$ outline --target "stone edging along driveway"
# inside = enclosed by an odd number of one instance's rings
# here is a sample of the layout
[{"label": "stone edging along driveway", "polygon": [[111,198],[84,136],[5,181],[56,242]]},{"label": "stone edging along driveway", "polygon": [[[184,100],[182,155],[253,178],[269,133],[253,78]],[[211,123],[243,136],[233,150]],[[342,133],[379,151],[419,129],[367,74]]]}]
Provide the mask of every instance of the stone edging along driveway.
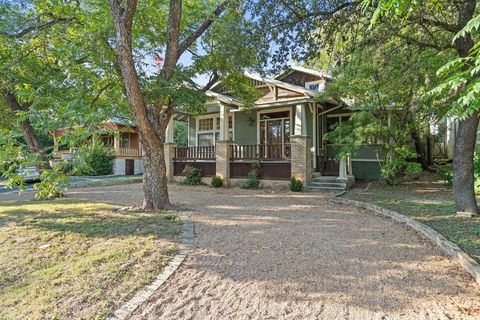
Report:
[{"label": "stone edging along driveway", "polygon": [[179,251],[163,270],[161,272],[151,284],[138,291],[133,297],[114,312],[112,316],[108,316],[106,320],[122,320],[127,318],[139,307],[147,300],[148,300],[157,289],[174,273],[185,259],[189,250],[192,247],[194,234],[194,223],[184,215],[180,215],[179,218],[183,221],[182,240]]},{"label": "stone edging along driveway", "polygon": [[391,210],[375,205],[360,201],[337,197],[332,198],[333,202],[355,206],[370,210],[404,224],[410,227],[420,233],[441,249],[446,255],[451,257],[472,275],[478,285],[480,285],[480,265],[457,245],[449,241],[435,230],[412,218]]}]

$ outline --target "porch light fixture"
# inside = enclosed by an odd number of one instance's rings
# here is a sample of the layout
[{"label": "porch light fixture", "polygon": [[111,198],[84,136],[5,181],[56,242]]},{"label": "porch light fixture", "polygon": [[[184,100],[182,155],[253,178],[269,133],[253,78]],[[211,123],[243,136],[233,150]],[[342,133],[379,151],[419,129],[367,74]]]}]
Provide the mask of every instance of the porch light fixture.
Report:
[{"label": "porch light fixture", "polygon": [[251,115],[247,120],[248,125],[251,126],[254,124],[255,120]]}]

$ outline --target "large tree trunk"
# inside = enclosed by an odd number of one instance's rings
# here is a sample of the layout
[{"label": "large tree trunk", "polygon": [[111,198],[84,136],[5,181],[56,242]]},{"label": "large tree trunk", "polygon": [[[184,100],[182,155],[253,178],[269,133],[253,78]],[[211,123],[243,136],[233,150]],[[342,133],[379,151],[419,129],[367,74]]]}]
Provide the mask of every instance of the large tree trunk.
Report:
[{"label": "large tree trunk", "polygon": [[423,170],[426,170],[431,165],[430,160],[429,153],[429,147],[427,142],[426,139],[422,139],[415,129],[412,132],[412,137],[414,140],[415,148],[418,158]]},{"label": "large tree trunk", "polygon": [[475,150],[477,130],[479,122],[479,113],[476,112],[464,120],[459,122],[457,136],[455,143],[453,166],[454,169],[453,184],[455,195],[456,212],[466,212],[474,214],[478,214],[478,209],[474,189],[474,181],[473,158]]},{"label": "large tree trunk", "polygon": [[[165,132],[173,113],[173,104],[169,96],[159,98],[154,102],[149,104],[145,101],[132,53],[132,25],[137,6],[137,0],[109,0],[115,28],[117,61],[124,83],[124,91],[136,121],[143,145],[144,151],[144,201],[143,206],[145,210],[156,210],[167,209],[171,207],[169,200],[164,153]],[[226,0],[217,6],[215,10],[188,35],[180,43],[180,30],[182,11],[182,0],[171,0],[169,6],[169,14],[167,26],[167,39],[165,51],[165,59],[163,67],[159,75],[164,81],[172,80],[180,56],[204,33],[226,8],[230,1]]]},{"label": "large tree trunk", "polygon": [[[479,118],[479,112],[477,111],[463,120],[459,121],[455,142],[453,167],[454,171],[453,184],[455,195],[455,203],[457,212],[467,212],[475,215],[478,214],[478,208],[475,196],[474,183],[473,156],[474,156]],[[476,4],[475,0],[466,0],[456,2],[459,13],[457,22],[459,27],[463,28],[474,15]],[[465,57],[469,55],[470,51],[474,44],[471,35],[467,35],[456,40],[454,46],[460,57]]]},{"label": "large tree trunk", "polygon": [[[44,149],[39,140],[38,135],[36,131],[33,127],[28,119],[25,119],[21,121],[22,132],[28,148],[30,152],[37,154],[42,163],[37,165],[37,170],[41,170],[50,168],[50,165]],[[23,106],[19,103],[14,94],[13,94],[6,89],[3,93],[3,97],[10,108],[13,112],[26,111],[28,110],[29,106]]]},{"label": "large tree trunk", "polygon": [[[144,196],[143,209],[149,211],[167,209],[171,207],[169,199],[164,154],[164,140],[166,128],[172,113],[171,106],[168,106],[167,110],[162,111],[162,106],[147,106],[143,94],[138,75],[133,59],[131,41],[131,30],[133,21],[133,17],[136,9],[137,0],[129,0],[123,8],[123,1],[117,0],[110,0],[110,4],[115,26],[117,45],[116,44],[117,62],[120,68],[124,84],[124,91],[136,121],[143,147],[144,169],[144,179],[143,184]],[[181,7],[181,2],[177,1],[171,3]]]},{"label": "large tree trunk", "polygon": [[148,211],[166,209],[172,208],[169,200],[168,187],[166,173],[166,169],[164,153],[164,144],[162,143],[156,148],[152,148],[146,140],[142,139],[144,153],[143,156],[144,165],[143,184],[144,198],[143,205],[143,209]]}]

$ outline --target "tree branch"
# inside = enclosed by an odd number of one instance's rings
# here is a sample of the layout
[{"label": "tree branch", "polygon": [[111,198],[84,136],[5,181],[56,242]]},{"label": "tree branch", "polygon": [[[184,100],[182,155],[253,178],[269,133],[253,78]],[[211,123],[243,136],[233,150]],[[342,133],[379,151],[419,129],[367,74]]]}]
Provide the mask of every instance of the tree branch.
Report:
[{"label": "tree branch", "polygon": [[180,26],[182,11],[182,0],[170,0],[169,16],[167,30],[167,41],[165,59],[164,65],[162,70],[162,74],[166,80],[170,80],[173,76],[174,70],[180,55],[179,50]]},{"label": "tree branch", "polygon": [[49,22],[40,23],[27,27],[15,33],[9,33],[4,31],[0,31],[0,35],[6,36],[13,39],[18,39],[26,35],[31,32],[35,31],[39,31],[47,29],[59,23],[68,21],[73,19],[61,18],[56,18],[55,20],[47,21]]},{"label": "tree branch", "polygon": [[[111,10],[114,22],[116,41],[116,50],[117,62],[120,69],[123,80],[126,97],[131,108],[138,126],[143,137],[153,142],[158,141],[156,133],[149,120],[149,115],[148,108],[145,102],[141,87],[140,80],[133,60],[131,42],[131,27],[136,8],[137,0],[129,0],[124,7],[125,0],[109,0]],[[110,46],[109,41],[105,39],[105,45]],[[152,145],[152,147],[158,147],[158,145]]]},{"label": "tree branch", "polygon": [[128,0],[127,2],[127,6],[124,12],[124,21],[126,29],[130,31],[131,32],[133,20],[133,16],[134,17],[137,5],[138,0]]},{"label": "tree branch", "polygon": [[188,36],[180,43],[177,58],[178,60],[182,54],[205,32],[222,13],[226,9],[228,5],[232,0],[226,0],[219,4],[209,17],[204,20],[198,27],[195,31]]},{"label": "tree branch", "polygon": [[406,41],[408,42],[406,43],[414,43],[425,48],[432,48],[438,51],[443,51],[449,48],[452,48],[452,46],[443,46],[432,43],[425,42],[418,39],[416,39],[412,37],[400,34],[397,35],[397,36],[402,39]]},{"label": "tree branch", "polygon": [[208,83],[200,90],[204,92],[205,92],[209,90],[218,80],[220,76],[216,70],[213,71]]},{"label": "tree branch", "polygon": [[103,92],[113,85],[113,83],[109,83],[107,84],[99,90],[97,94],[92,101],[90,105],[91,108],[93,108],[95,104],[99,99]]},{"label": "tree branch", "polygon": [[301,14],[295,11],[294,12],[292,7],[287,8],[295,15],[297,19],[292,21],[292,20],[283,21],[277,24],[272,26],[270,29],[272,30],[276,28],[284,26],[290,24],[296,24],[308,18],[317,17],[324,17],[331,16],[343,10],[344,9],[354,6],[360,3],[359,1],[354,1],[350,2],[346,2],[342,4],[339,5],[333,9],[329,11],[313,11],[307,14]]},{"label": "tree branch", "polygon": [[288,2],[290,1],[281,0],[278,0],[281,4],[293,14],[296,16],[299,21],[302,20],[305,15],[301,15],[297,10],[298,10],[298,6],[297,8],[294,4],[290,5]]},{"label": "tree branch", "polygon": [[440,21],[431,19],[425,17],[421,17],[421,18],[417,20],[420,22],[424,22],[430,25],[438,27],[455,34],[459,32],[462,29],[457,26],[458,25],[449,24],[445,22]]}]

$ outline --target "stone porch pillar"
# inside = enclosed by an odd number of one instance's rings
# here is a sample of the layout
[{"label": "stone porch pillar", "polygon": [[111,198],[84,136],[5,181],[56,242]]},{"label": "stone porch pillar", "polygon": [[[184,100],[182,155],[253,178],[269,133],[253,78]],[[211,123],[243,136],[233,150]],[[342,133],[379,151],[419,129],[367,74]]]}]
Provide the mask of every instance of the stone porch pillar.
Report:
[{"label": "stone porch pillar", "polygon": [[311,153],[312,143],[310,137],[307,136],[306,105],[304,104],[300,104],[295,106],[295,118],[294,135],[290,137],[291,149],[291,176],[296,178],[302,181],[305,187],[307,186],[311,179],[312,173],[312,151]]},{"label": "stone porch pillar", "polygon": [[232,142],[228,140],[228,113],[227,107],[224,103],[220,103],[220,134],[219,141],[216,141],[216,175],[222,178],[224,186],[226,187],[230,186],[230,168],[231,148]]},{"label": "stone porch pillar", "polygon": [[230,169],[231,147],[232,143],[229,141],[216,141],[216,148],[215,152],[216,158],[216,175],[222,178],[224,186],[226,187],[230,186]]},{"label": "stone porch pillar", "polygon": [[291,176],[296,178],[302,181],[305,187],[307,186],[311,179],[312,173],[312,161],[311,144],[311,140],[309,136],[303,135],[295,135],[290,137],[291,147]]}]

